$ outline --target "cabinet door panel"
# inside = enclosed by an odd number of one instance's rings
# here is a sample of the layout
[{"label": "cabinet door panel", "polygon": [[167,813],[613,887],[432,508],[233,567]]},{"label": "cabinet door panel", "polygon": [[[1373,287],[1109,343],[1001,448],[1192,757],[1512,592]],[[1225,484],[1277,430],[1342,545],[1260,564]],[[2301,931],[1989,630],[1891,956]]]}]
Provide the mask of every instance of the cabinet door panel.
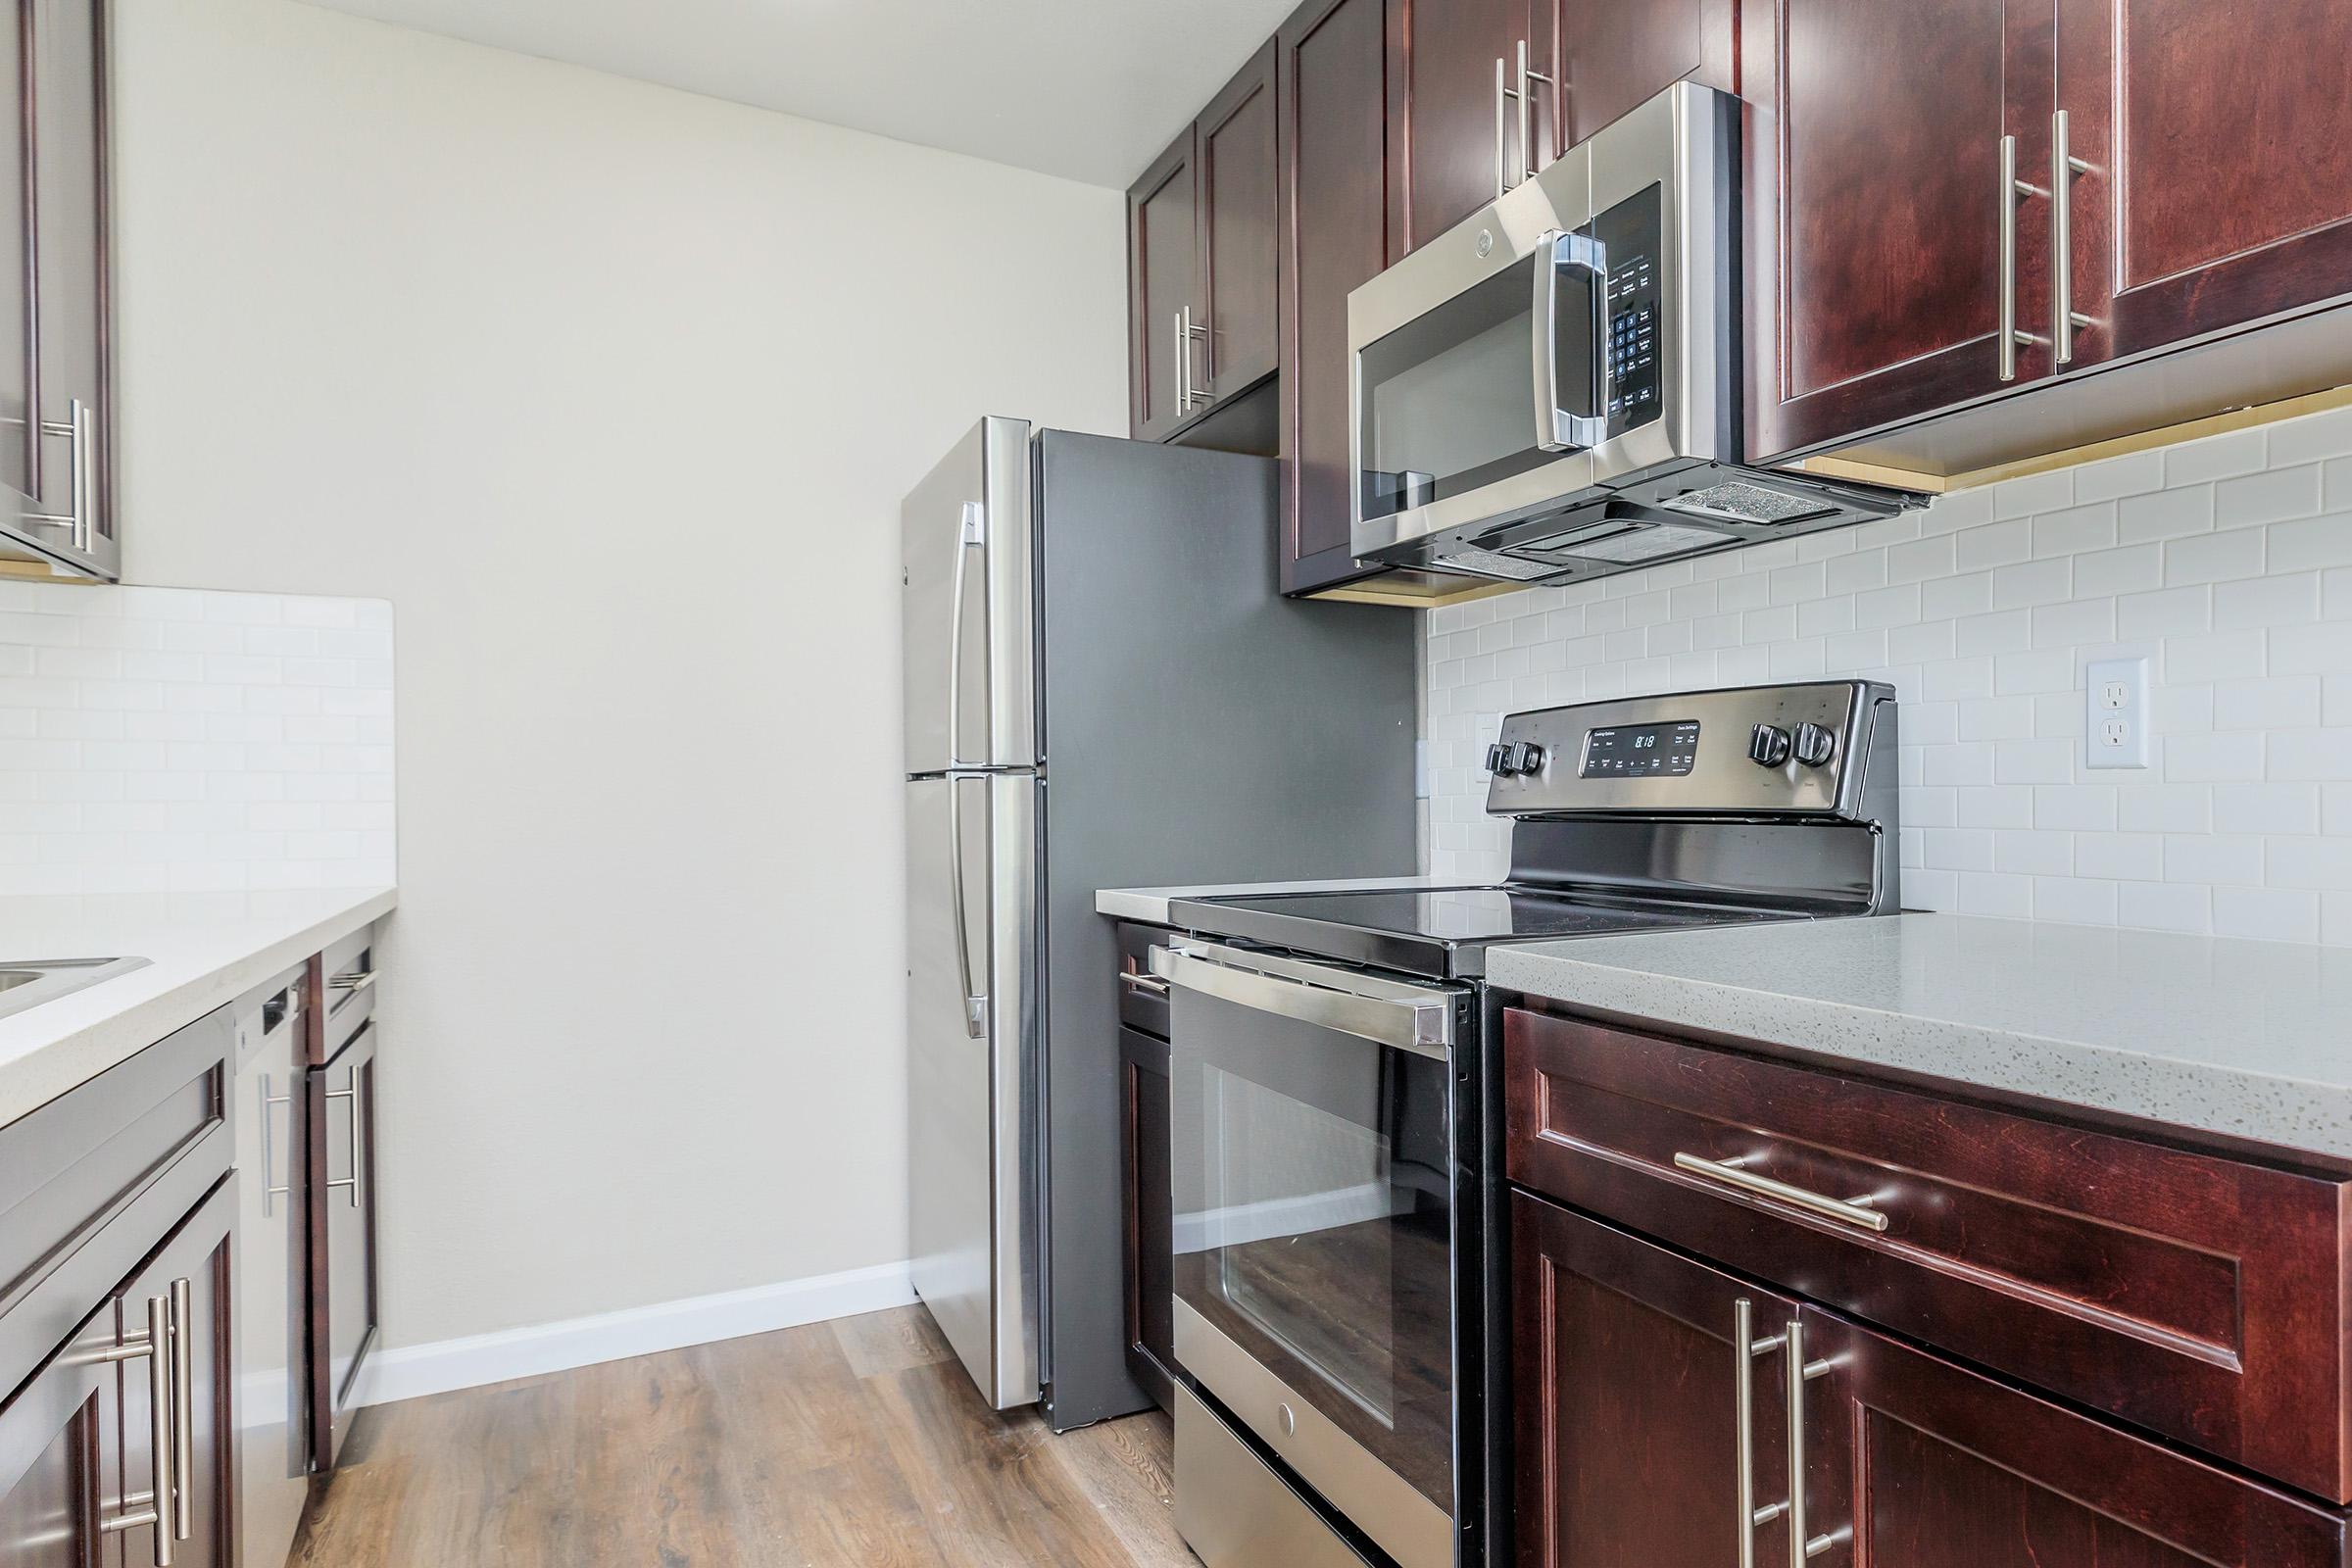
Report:
[{"label": "cabinet door panel", "polygon": [[[237,1560],[231,1540],[234,1444],[230,1422],[232,1253],[236,1197],[233,1181],[217,1188],[118,1294],[115,1304],[118,1333],[127,1342],[147,1333],[149,1299],[180,1295],[187,1310],[177,1318],[175,1354],[185,1361],[174,1386],[189,1397],[172,1416],[178,1429],[173,1507],[167,1507],[165,1525],[137,1527],[121,1533],[126,1564],[154,1562],[154,1530],[169,1527],[174,1530],[173,1568],[227,1568]],[[145,1491],[155,1470],[147,1362],[140,1358],[120,1366],[122,1465],[126,1491]]]},{"label": "cabinet door panel", "polygon": [[108,32],[106,0],[27,0],[34,7],[33,49],[36,159],[35,230],[39,414],[42,425],[36,474],[42,511],[70,514],[75,502],[71,439],[66,433],[76,399],[90,410],[91,555],[110,571],[116,564],[109,449],[111,403],[108,187]]},{"label": "cabinet door panel", "polygon": [[374,1346],[379,1314],[375,1137],[377,1034],[371,1022],[326,1065],[310,1070],[308,1096],[309,1269],[311,1286],[311,1429],[316,1468],[332,1469],[355,1411],[359,1380]]},{"label": "cabinet door panel", "polygon": [[1538,65],[1557,82],[1556,94],[1538,85],[1538,146],[1546,162],[1685,77],[1726,92],[1736,92],[1735,0],[1539,0],[1533,16]]},{"label": "cabinet door panel", "polygon": [[1388,108],[1390,68],[1384,0],[1331,0],[1294,17],[1277,38],[1281,123],[1282,446],[1285,463],[1284,592],[1298,592],[1362,576],[1348,549],[1352,482],[1347,296],[1390,262],[1392,144]]},{"label": "cabinet door panel", "polygon": [[[1496,61],[1515,67],[1517,45],[1528,36],[1528,0],[1390,0],[1397,50],[1397,81],[1406,124],[1406,248],[1428,243],[1497,195]],[[1502,157],[1512,179],[1520,167],[1516,105],[1505,118]]]},{"label": "cabinet door panel", "polygon": [[[1524,1568],[1586,1568],[1594,1564],[1728,1564],[1736,1562],[1739,1497],[1735,1326],[1742,1300],[1759,1339],[1776,1334],[1796,1314],[1792,1302],[1525,1194],[1512,1195],[1517,1559]],[[1751,1356],[1752,1502],[1761,1506],[1782,1497],[1787,1463],[1777,1357]],[[1756,1530],[1759,1560],[1786,1560],[1786,1535],[1770,1525]]]},{"label": "cabinet door panel", "polygon": [[67,1348],[0,1407],[0,1562],[15,1568],[92,1568],[115,1562],[119,1546],[100,1525],[122,1509],[118,1406],[115,1395],[117,1367],[98,1358],[115,1341],[111,1306],[80,1330]]},{"label": "cabinet door panel", "polygon": [[1273,43],[1269,43],[1209,107],[1199,122],[1200,260],[1208,331],[1200,360],[1207,397],[1220,400],[1274,371],[1277,356],[1277,117]]},{"label": "cabinet door panel", "polygon": [[1805,1355],[1826,1370],[1808,1386],[1803,1408],[1808,1447],[1806,1527],[1810,1539],[1851,1530],[1856,1559],[1914,1568],[2044,1568],[2059,1563],[2117,1568],[2340,1568],[2346,1559],[2343,1516],[2201,1462],[1808,1307],[1803,1314]]},{"label": "cabinet door panel", "polygon": [[1134,1029],[1120,1029],[1122,1086],[1122,1166],[1126,1253],[1126,1315],[1129,1368],[1164,1408],[1172,1408],[1173,1332],[1173,1237],[1170,1129],[1169,1044]]},{"label": "cabinet door panel", "polygon": [[[2050,24],[2045,0],[1779,0],[1742,9],[1741,74],[1750,85],[1745,172],[1749,256],[1750,448],[1762,459],[1999,391],[2001,137],[2017,134],[2020,175],[2032,175],[2047,160]],[[2048,204],[2019,205],[2017,319],[2037,324],[2046,313]],[[2047,372],[2046,349],[2030,344],[2019,349],[2017,380]]]},{"label": "cabinet door panel", "polygon": [[1188,310],[1196,322],[1203,317],[1198,298],[1198,161],[1194,130],[1189,127],[1130,191],[1132,432],[1137,439],[1157,440],[1172,432],[1190,413],[1184,393],[1200,360],[1190,341],[1182,338],[1180,315]]},{"label": "cabinet door panel", "polygon": [[2058,103],[2069,111],[2072,151],[2090,165],[2072,189],[2075,308],[2093,318],[2077,343],[2078,364],[2141,352],[2352,292],[2352,15],[2338,0],[2062,0],[2058,45]]}]

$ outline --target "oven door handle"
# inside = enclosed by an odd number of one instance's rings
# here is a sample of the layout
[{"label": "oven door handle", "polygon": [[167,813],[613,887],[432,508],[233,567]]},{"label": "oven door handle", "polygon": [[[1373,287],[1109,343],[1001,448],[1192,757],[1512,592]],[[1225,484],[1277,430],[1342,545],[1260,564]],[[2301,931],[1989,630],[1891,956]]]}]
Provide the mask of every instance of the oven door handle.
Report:
[{"label": "oven door handle", "polygon": [[[1604,248],[1590,236],[1554,229],[1540,236],[1534,253],[1532,313],[1536,446],[1544,452],[1589,451],[1606,440],[1610,387],[1610,361],[1607,272]],[[1592,299],[1590,343],[1593,362],[1589,382],[1595,413],[1587,416],[1561,411],[1557,347],[1558,302],[1557,277],[1564,270],[1582,270],[1590,275]]]},{"label": "oven door handle", "polygon": [[1155,946],[1150,953],[1150,969],[1174,987],[1439,1059],[1447,1058],[1455,1037],[1455,994],[1281,957],[1203,944],[1184,947]]}]

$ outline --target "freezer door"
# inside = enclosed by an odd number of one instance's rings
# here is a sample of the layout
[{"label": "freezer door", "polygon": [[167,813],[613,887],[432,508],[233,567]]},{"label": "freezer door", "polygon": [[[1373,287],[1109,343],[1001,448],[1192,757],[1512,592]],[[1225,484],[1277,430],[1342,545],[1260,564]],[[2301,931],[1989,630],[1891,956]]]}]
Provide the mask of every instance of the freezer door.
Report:
[{"label": "freezer door", "polygon": [[1029,426],[1023,421],[993,417],[982,420],[906,498],[902,508],[906,772],[918,775],[965,767],[1026,766],[1037,762]]},{"label": "freezer door", "polygon": [[1025,772],[925,778],[907,784],[909,1222],[914,1286],[984,1396],[998,1409],[1033,1403],[1039,1396],[1036,1016],[1036,780]]}]

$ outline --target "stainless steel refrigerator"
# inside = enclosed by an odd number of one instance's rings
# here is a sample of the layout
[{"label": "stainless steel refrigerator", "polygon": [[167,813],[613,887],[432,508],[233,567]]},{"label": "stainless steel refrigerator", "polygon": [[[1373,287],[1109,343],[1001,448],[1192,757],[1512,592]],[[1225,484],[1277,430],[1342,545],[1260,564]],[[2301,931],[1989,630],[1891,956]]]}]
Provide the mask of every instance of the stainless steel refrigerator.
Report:
[{"label": "stainless steel refrigerator", "polygon": [[1277,595],[1278,466],[1270,460],[1030,428],[1019,419],[988,418],[957,444],[903,504],[910,1234],[915,1288],[985,1396],[1000,1409],[1037,1401],[1059,1431],[1149,1404],[1124,1363],[1117,963],[1112,925],[1093,909],[1097,888],[1401,873],[1414,869],[1415,614],[1389,607],[1287,601]]}]

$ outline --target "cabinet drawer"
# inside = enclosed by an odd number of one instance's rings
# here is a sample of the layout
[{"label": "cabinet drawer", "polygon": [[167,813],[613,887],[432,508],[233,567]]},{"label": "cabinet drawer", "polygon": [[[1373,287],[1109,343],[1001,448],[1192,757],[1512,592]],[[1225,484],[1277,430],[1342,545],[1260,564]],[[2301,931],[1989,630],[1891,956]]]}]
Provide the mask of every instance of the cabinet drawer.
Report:
[{"label": "cabinet drawer", "polygon": [[320,957],[319,1028],[312,1038],[317,1042],[311,1064],[321,1065],[347,1045],[373,1014],[377,974],[374,944],[376,929],[372,924],[331,945]]},{"label": "cabinet drawer", "polygon": [[2347,1442],[2346,1179],[2082,1129],[2061,1121],[1525,1010],[1506,1011],[1508,1171],[1513,1181],[2340,1503],[2352,1499]]},{"label": "cabinet drawer", "polygon": [[1173,934],[1160,928],[1121,922],[1116,929],[1119,954],[1119,1004],[1121,1023],[1165,1041],[1170,1031],[1168,983],[1152,974],[1148,963],[1151,947],[1167,943]]},{"label": "cabinet drawer", "polygon": [[29,1376],[157,1242],[231,1166],[231,1137],[226,1117],[228,1065],[233,1041],[228,1009],[211,1014],[0,1130],[0,1396]]}]

